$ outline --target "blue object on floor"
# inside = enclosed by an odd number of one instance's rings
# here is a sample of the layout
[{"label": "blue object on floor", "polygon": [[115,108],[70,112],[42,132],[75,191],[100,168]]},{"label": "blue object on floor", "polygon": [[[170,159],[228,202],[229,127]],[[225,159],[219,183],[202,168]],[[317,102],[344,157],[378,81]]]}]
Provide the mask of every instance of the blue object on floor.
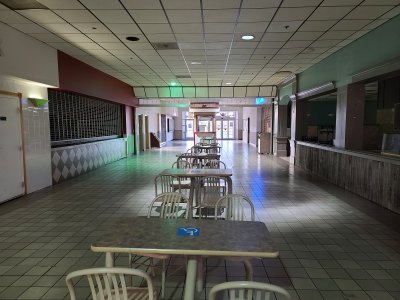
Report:
[{"label": "blue object on floor", "polygon": [[178,227],[176,231],[176,235],[179,236],[199,236],[200,234],[200,228],[184,227]]}]

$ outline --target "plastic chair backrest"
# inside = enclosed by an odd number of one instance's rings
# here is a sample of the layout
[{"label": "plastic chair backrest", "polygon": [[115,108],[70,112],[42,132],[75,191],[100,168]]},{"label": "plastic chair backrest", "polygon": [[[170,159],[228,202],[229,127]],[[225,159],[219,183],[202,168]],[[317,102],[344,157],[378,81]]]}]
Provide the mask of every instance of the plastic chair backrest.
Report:
[{"label": "plastic chair backrest", "polygon": [[[66,279],[66,283],[70,294],[71,300],[77,300],[74,286],[73,279],[84,276],[87,278],[93,298],[95,300],[102,299],[128,300],[128,291],[129,287],[127,287],[125,276],[137,276],[146,279],[147,287],[136,290],[137,295],[136,298],[154,300],[154,289],[152,281],[149,275],[141,270],[128,268],[93,268],[89,269],[85,269],[72,272],[67,275]],[[147,289],[148,297],[143,298],[145,289]],[[130,295],[130,300],[132,296]]]},{"label": "plastic chair backrest", "polygon": [[[210,291],[208,299],[211,300],[215,300],[218,292],[228,291],[228,297],[224,297],[223,299],[234,300],[270,300],[274,299],[291,300],[290,294],[284,289],[278,286],[266,283],[249,281],[234,281],[230,282],[225,282],[214,286]],[[280,296],[275,298],[273,294]]]},{"label": "plastic chair backrest", "polygon": [[159,195],[151,202],[147,216],[150,219],[153,209],[155,203],[161,203],[160,209],[160,213],[159,217],[166,219],[176,219],[182,216],[181,211],[182,204],[185,204],[185,212],[183,216],[187,220],[189,211],[188,203],[188,199],[183,195],[179,193],[175,192],[164,193]]},{"label": "plastic chair backrest", "polygon": [[213,169],[219,169],[221,168],[226,169],[226,164],[223,162],[217,159],[211,159],[205,163],[204,168]]},{"label": "plastic chair backrest", "polygon": [[188,161],[181,159],[177,158],[179,159],[172,164],[172,168],[185,169],[189,169],[193,168],[192,163]]},{"label": "plastic chair backrest", "polygon": [[181,179],[178,177],[170,175],[157,175],[154,181],[155,187],[155,196],[157,196],[160,194],[170,192],[181,192],[181,188],[179,182],[180,184]]},{"label": "plastic chair backrest", "polygon": [[[252,202],[248,197],[238,194],[228,194],[217,201],[215,205],[215,212],[219,211],[219,208],[225,208],[225,220],[230,221],[247,221],[245,220],[253,221],[255,220],[255,211],[254,206]],[[246,216],[246,208],[250,210],[250,220]],[[219,219],[216,212],[214,217],[216,220]]]}]

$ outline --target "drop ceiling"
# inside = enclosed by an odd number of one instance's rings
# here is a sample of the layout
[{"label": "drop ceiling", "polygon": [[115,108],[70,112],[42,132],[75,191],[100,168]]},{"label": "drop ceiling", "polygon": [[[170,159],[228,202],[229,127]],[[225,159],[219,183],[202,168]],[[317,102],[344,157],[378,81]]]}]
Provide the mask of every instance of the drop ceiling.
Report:
[{"label": "drop ceiling", "polygon": [[[400,13],[400,0],[200,0],[39,0],[47,9],[12,10],[0,4],[0,21],[135,87],[167,86],[173,81],[184,86],[225,86],[228,82],[233,86],[250,86],[275,85],[290,73],[299,73],[394,17]],[[177,43],[179,49],[157,50],[153,43]],[[252,34],[255,38],[251,41],[244,41],[240,38],[244,34]],[[127,35],[138,37],[139,41],[133,42],[126,40]]]}]

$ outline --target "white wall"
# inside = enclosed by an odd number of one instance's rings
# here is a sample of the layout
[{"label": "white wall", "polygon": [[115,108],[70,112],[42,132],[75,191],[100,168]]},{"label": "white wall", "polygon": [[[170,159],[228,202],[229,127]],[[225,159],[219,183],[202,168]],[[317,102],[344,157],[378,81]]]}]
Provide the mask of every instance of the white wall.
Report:
[{"label": "white wall", "polygon": [[149,119],[149,132],[153,132],[156,133],[160,131],[158,117],[159,119],[159,114],[165,114],[170,121],[170,132],[167,132],[166,138],[167,142],[173,140],[173,134],[175,126],[175,123],[173,118],[177,116],[178,112],[178,108],[172,107],[137,107],[136,110],[136,114],[135,118],[136,122],[136,141],[139,141],[138,134],[138,115],[140,114],[147,115]]},{"label": "white wall", "polygon": [[[257,133],[260,131],[261,127],[261,108],[257,107],[244,107],[243,109],[242,124],[244,119],[250,118],[250,132],[247,134],[250,134],[250,144],[256,146],[257,140]],[[243,138],[243,140],[247,141],[247,136],[244,135],[248,132],[244,131]]]},{"label": "white wall", "polygon": [[27,98],[31,97],[47,99],[47,88],[36,83],[0,75],[0,89],[5,91],[22,93],[23,125],[23,132],[26,168],[27,194],[51,185],[52,185],[51,168],[51,153],[49,125],[49,115],[47,106],[42,108],[36,108]]},{"label": "white wall", "polygon": [[0,23],[0,90],[22,94],[23,123],[24,123],[23,133],[25,148],[27,187],[27,192],[30,193],[48,186],[52,185],[51,174],[51,155],[48,108],[35,108],[32,102],[26,98],[35,98],[48,99],[47,86],[58,86],[59,82],[58,73],[58,63],[56,50],[6,25]]},{"label": "white wall", "polygon": [[57,51],[41,42],[34,39],[25,34],[18,31],[0,22],[0,47],[1,51],[0,62],[0,74],[13,76],[57,87],[59,85]]}]

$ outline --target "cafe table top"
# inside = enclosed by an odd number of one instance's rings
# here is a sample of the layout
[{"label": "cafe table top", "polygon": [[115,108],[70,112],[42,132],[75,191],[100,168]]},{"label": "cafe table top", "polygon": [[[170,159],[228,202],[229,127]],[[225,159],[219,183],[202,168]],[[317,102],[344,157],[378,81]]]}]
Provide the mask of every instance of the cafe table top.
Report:
[{"label": "cafe table top", "polygon": [[[137,253],[168,254],[202,256],[231,256],[262,257],[266,258],[277,257],[279,253],[274,246],[266,226],[263,222],[245,221],[234,221],[214,220],[194,219],[190,220],[184,219],[169,219],[136,217],[117,222],[109,227],[109,231],[92,244],[91,249],[95,252],[130,253]],[[199,236],[183,236],[178,234],[178,228],[187,228],[183,231],[199,231]]]},{"label": "cafe table top", "polygon": [[159,175],[164,175],[183,176],[188,178],[191,177],[198,177],[215,176],[228,177],[232,176],[232,170],[230,169],[182,169],[172,168],[170,169],[166,169],[162,171]]}]

